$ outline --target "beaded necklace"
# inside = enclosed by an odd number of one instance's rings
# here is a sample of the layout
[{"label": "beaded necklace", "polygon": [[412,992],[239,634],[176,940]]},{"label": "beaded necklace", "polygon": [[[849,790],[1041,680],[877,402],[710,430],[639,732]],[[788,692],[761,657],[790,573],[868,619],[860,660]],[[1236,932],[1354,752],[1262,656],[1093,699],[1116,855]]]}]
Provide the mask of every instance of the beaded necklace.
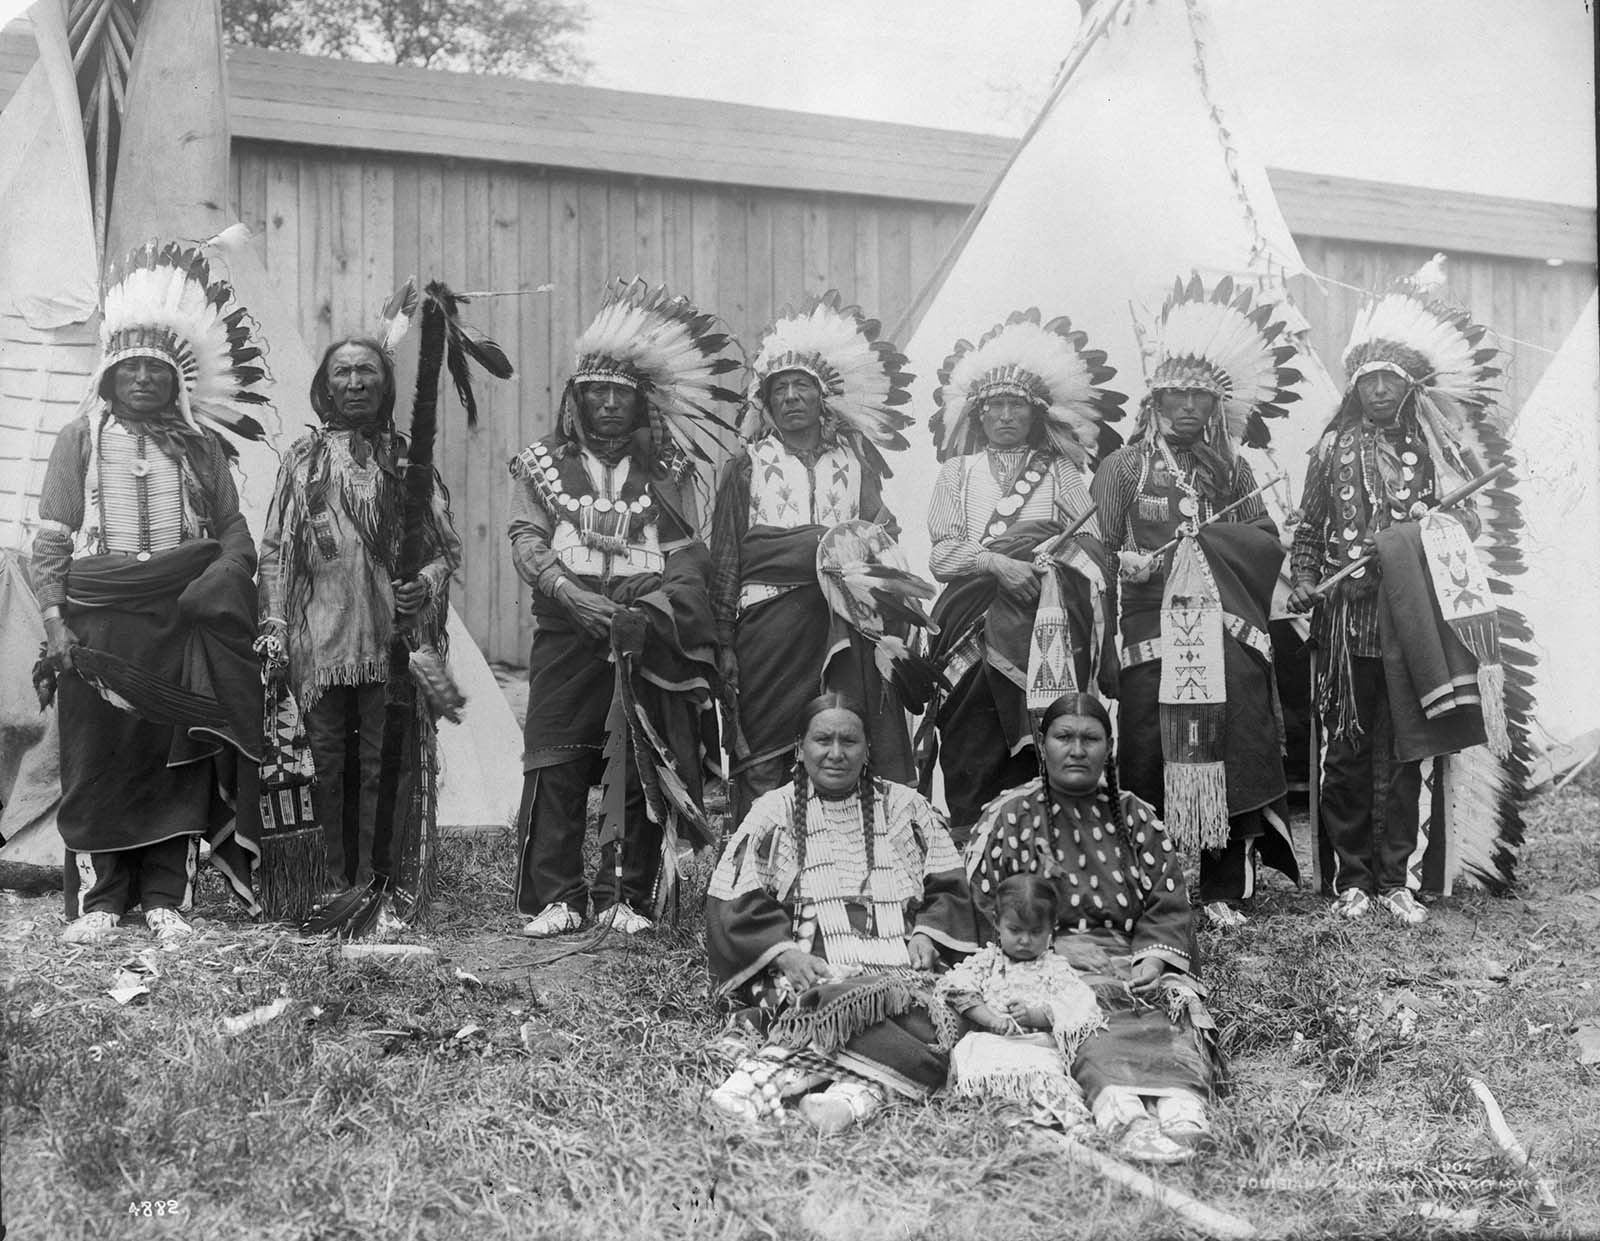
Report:
[{"label": "beaded necklace", "polygon": [[654,502],[647,488],[636,500],[598,498],[590,494],[572,496],[565,488],[557,463],[546,445],[538,443],[521,453],[526,476],[533,485],[541,502],[550,513],[573,523],[585,547],[612,554],[625,553],[630,538],[636,539],[654,519]]},{"label": "beaded necklace", "polygon": [[1165,436],[1159,433],[1153,438],[1165,464],[1175,484],[1183,494],[1178,503],[1178,509],[1191,533],[1196,527],[1196,521],[1204,514],[1204,500],[1193,480],[1192,472],[1180,468]]}]

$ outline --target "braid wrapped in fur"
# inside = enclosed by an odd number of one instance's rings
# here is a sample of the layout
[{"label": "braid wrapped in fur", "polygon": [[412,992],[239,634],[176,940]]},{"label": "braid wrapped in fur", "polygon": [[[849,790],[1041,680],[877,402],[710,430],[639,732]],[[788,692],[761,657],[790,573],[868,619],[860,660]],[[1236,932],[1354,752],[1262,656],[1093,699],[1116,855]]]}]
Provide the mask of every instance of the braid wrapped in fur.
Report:
[{"label": "braid wrapped in fur", "polygon": [[810,792],[808,776],[797,747],[797,753],[794,768],[794,798],[791,816],[791,830],[794,837],[796,850],[796,883],[798,888],[805,871],[807,835],[807,814]]},{"label": "braid wrapped in fur", "polygon": [[864,766],[858,784],[858,796],[861,807],[867,870],[870,875],[876,867],[875,848],[875,807],[877,787],[871,771],[870,758]]}]

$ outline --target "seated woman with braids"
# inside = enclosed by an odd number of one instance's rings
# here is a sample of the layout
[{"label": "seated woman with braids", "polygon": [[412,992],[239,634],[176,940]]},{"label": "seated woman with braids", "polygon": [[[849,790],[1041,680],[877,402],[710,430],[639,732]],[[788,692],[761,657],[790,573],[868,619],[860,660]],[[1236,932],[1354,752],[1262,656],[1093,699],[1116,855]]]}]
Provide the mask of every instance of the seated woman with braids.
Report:
[{"label": "seated woman with braids", "polygon": [[1093,988],[1106,1019],[1106,1027],[1083,1040],[1070,1067],[1100,1127],[1114,1136],[1119,1157],[1147,1163],[1174,1163],[1190,1158],[1209,1130],[1205,1109],[1219,1066],[1215,1026],[1203,1003],[1190,906],[1180,858],[1150,806],[1117,786],[1109,716],[1099,699],[1075,692],[1058,699],[1043,714],[1038,748],[1045,775],[997,797],[984,811],[967,851],[967,869],[980,922],[993,922],[996,896],[1002,881],[1014,874],[1040,874],[1053,882],[1060,897],[1054,947]]},{"label": "seated woman with braids", "polygon": [[875,779],[870,772],[865,711],[840,694],[825,693],[802,710],[792,782],[758,797],[729,844],[709,885],[706,913],[708,951],[720,996],[748,1006],[739,1014],[767,1039],[759,1053],[742,1061],[709,1100],[725,1116],[751,1120],[781,1112],[784,1098],[797,1096],[799,1112],[822,1133],[838,1133],[879,1110],[891,1094],[922,1099],[944,1084],[948,1060],[928,1011],[940,955],[975,951],[971,898],[960,862],[940,815],[912,789]]}]

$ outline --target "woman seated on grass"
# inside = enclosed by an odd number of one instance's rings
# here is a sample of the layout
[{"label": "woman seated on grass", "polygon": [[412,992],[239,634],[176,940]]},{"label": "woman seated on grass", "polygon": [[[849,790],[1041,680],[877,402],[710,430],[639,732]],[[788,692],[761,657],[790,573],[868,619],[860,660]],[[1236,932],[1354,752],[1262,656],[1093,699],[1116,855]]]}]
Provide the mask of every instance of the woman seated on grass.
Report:
[{"label": "woman seated on grass", "polygon": [[1043,716],[1039,749],[1045,775],[1003,795],[985,809],[967,851],[967,868],[980,918],[994,922],[996,896],[1008,875],[1039,874],[1051,879],[1061,897],[1054,946],[1096,992],[1107,1026],[1083,1041],[1072,1063],[1072,1075],[1085,1092],[1097,1126],[1115,1136],[1117,1155],[1142,1162],[1169,1163],[1189,1159],[1209,1129],[1204,1108],[1219,1066],[1215,1027],[1202,1002],[1190,906],[1180,857],[1149,805],[1117,788],[1109,715],[1097,698],[1071,693],[1054,702]]},{"label": "woman seated on grass", "polygon": [[708,952],[720,994],[748,1005],[740,1015],[768,1039],[760,1053],[743,1061],[710,1098],[719,1112],[743,1120],[781,1112],[783,1099],[799,1095],[800,1114],[823,1133],[841,1132],[881,1108],[890,1093],[920,1100],[944,1084],[948,1060],[927,1010],[941,949],[960,955],[975,950],[971,901],[958,856],[939,814],[915,791],[871,777],[864,711],[839,693],[828,693],[808,703],[801,714],[793,781],[758,798],[729,843],[709,886],[706,910]]}]

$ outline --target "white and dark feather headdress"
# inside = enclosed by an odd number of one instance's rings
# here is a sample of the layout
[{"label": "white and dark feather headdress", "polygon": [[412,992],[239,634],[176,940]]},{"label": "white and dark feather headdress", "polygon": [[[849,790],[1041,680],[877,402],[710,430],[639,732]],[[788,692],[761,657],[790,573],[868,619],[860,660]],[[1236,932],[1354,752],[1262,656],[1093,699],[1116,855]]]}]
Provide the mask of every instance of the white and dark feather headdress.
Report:
[{"label": "white and dark feather headdress", "polygon": [[[564,400],[563,418],[577,415],[570,406],[576,385],[588,382],[616,383],[646,394],[658,435],[663,429],[682,456],[714,468],[729,451],[736,436],[735,427],[718,410],[719,405],[733,410],[740,398],[736,388],[745,363],[735,338],[715,316],[700,311],[692,302],[636,277],[630,281],[619,278],[608,288],[600,310],[575,343],[576,363]],[[735,375],[732,387],[724,386],[724,377]]]},{"label": "white and dark feather headdress", "polygon": [[[1466,409],[1483,409],[1494,405],[1500,396],[1501,352],[1484,325],[1474,323],[1468,312],[1441,299],[1434,286],[1423,284],[1419,277],[1403,277],[1383,293],[1369,298],[1357,314],[1343,360],[1350,388],[1364,374],[1386,369],[1405,379],[1421,404],[1434,406],[1452,431],[1459,431]],[[1438,266],[1441,260],[1436,258],[1429,268]]]},{"label": "white and dark feather headdress", "polygon": [[[159,359],[177,371],[177,403],[184,421],[197,429],[201,420],[242,439],[264,439],[263,426],[243,408],[270,403],[262,390],[270,381],[255,320],[243,306],[233,305],[234,291],[226,281],[212,279],[210,263],[198,247],[151,241],[116,263],[108,275],[100,333],[104,354],[90,389],[96,393],[112,367],[123,360],[142,357]],[[223,445],[231,457],[236,452],[224,436]]]},{"label": "white and dark feather headdress", "polygon": [[1177,279],[1157,321],[1156,361],[1149,385],[1151,393],[1167,390],[1203,390],[1216,396],[1223,412],[1223,424],[1230,443],[1263,449],[1271,440],[1265,419],[1287,416],[1282,406],[1300,399],[1293,387],[1303,376],[1289,364],[1297,353],[1284,324],[1269,301],[1252,306],[1253,296],[1250,287],[1236,289],[1231,277],[1223,277],[1208,296],[1197,273],[1186,283]]},{"label": "white and dark feather headdress", "polygon": [[755,439],[773,426],[765,397],[769,379],[786,371],[802,371],[818,382],[833,434],[847,436],[862,458],[884,476],[891,474],[878,449],[904,450],[909,444],[901,432],[914,420],[898,408],[910,402],[909,386],[915,376],[904,370],[906,359],[892,343],[878,339],[882,326],[854,306],[843,306],[840,293],[832,290],[807,300],[797,312],[788,307],[764,330],[752,372],[739,432],[745,439]]},{"label": "white and dark feather headdress", "polygon": [[1085,332],[1073,330],[1069,318],[1059,317],[1044,323],[1037,307],[1014,313],[984,334],[976,346],[965,340],[958,341],[940,369],[936,400],[937,410],[930,423],[939,459],[977,452],[985,442],[977,417],[983,401],[999,394],[1025,398],[1043,414],[1043,431],[1052,447],[1079,466],[1087,469],[1121,443],[1121,436],[1108,424],[1121,419],[1126,395],[1102,386],[1117,374],[1103,351],[1089,349]]}]

